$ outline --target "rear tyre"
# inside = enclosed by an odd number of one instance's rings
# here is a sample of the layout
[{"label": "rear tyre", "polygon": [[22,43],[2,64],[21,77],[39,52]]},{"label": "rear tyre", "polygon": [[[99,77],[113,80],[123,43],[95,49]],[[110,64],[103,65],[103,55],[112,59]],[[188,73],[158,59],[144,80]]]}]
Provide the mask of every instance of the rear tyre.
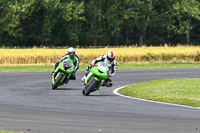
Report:
[{"label": "rear tyre", "polygon": [[55,90],[60,82],[62,80],[63,76],[61,73],[56,80],[54,85],[52,85],[52,89]]},{"label": "rear tyre", "polygon": [[85,92],[86,97],[87,96],[95,89],[97,85],[97,81],[93,78],[92,78],[89,83],[89,85],[86,91]]}]

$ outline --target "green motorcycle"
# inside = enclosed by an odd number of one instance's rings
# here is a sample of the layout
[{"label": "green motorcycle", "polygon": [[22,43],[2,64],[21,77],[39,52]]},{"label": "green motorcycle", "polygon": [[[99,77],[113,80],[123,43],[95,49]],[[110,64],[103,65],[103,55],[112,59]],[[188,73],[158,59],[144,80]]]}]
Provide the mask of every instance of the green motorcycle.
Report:
[{"label": "green motorcycle", "polygon": [[87,96],[92,92],[98,90],[99,90],[99,89],[102,84],[102,80],[104,80],[108,79],[108,73],[109,69],[104,62],[99,62],[98,65],[93,67],[87,76],[84,83],[85,86],[83,90],[82,91],[83,95]]},{"label": "green motorcycle", "polygon": [[52,88],[53,90],[62,85],[67,81],[68,81],[72,73],[73,73],[74,67],[73,63],[71,59],[65,59],[67,60],[63,60],[56,69],[57,69],[57,73],[56,71],[55,75],[52,75]]}]

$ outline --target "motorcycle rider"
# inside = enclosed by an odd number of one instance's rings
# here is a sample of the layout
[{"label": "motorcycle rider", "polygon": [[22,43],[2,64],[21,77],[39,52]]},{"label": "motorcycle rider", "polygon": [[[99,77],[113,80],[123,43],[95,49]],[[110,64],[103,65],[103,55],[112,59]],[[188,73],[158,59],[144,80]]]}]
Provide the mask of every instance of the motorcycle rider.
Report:
[{"label": "motorcycle rider", "polygon": [[111,87],[113,84],[111,78],[111,77],[115,75],[117,66],[117,61],[116,63],[115,56],[116,56],[114,52],[112,51],[108,51],[107,55],[102,55],[96,59],[94,59],[91,63],[91,65],[86,68],[86,71],[84,76],[81,80],[84,82],[86,78],[92,67],[94,67],[96,63],[97,64],[99,62],[103,62],[108,66],[109,70],[109,78],[104,81],[102,85],[102,86]]},{"label": "motorcycle rider", "polygon": [[[71,46],[68,50],[68,54],[66,54],[55,64],[55,68],[53,72],[51,73],[54,75],[56,75],[58,69],[55,69],[58,67],[59,63],[60,63],[64,60],[67,59],[71,59],[74,65],[74,70],[69,79],[73,80],[77,79],[76,78],[75,74],[76,72],[79,68],[79,58],[75,52],[75,49],[72,47]],[[66,83],[68,82],[67,80]]]}]

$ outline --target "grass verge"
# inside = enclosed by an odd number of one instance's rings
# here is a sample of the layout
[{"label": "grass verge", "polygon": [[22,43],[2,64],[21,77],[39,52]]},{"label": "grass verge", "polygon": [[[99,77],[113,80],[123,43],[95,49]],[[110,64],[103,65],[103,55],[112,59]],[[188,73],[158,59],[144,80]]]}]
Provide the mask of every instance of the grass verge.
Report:
[{"label": "grass verge", "polygon": [[146,69],[161,68],[191,68],[200,67],[200,64],[120,64],[119,66],[118,64],[118,69]]},{"label": "grass verge", "polygon": [[17,132],[5,131],[0,131],[0,133],[24,133],[22,132]]},{"label": "grass verge", "polygon": [[139,98],[151,100],[178,104],[191,106],[196,107],[200,107],[200,79],[166,79],[162,80],[156,80],[142,83],[131,85],[127,87],[122,89],[119,91],[121,94],[134,97]]},{"label": "grass verge", "polygon": [[[161,68],[189,68],[200,67],[200,64],[119,64],[117,69],[144,69]],[[25,72],[42,71],[52,71],[54,69],[54,65],[11,65],[7,66],[0,66],[0,72]],[[84,70],[86,69],[87,65],[80,65],[79,71],[80,70]]]},{"label": "grass verge", "polygon": [[[0,72],[29,72],[44,71],[53,71],[54,69],[54,65],[17,65],[13,66],[0,66]],[[86,69],[86,65],[81,65],[79,69],[80,70],[84,70]]]}]

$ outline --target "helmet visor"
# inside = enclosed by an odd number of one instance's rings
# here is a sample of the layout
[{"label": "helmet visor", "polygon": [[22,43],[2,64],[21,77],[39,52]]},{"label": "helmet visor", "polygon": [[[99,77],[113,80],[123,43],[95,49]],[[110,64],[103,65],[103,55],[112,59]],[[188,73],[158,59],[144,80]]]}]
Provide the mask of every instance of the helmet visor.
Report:
[{"label": "helmet visor", "polygon": [[115,59],[116,58],[111,58],[107,56],[107,58],[109,62],[113,62]]},{"label": "helmet visor", "polygon": [[73,58],[75,54],[76,53],[72,52],[68,54],[70,55],[69,56],[72,58]]}]

